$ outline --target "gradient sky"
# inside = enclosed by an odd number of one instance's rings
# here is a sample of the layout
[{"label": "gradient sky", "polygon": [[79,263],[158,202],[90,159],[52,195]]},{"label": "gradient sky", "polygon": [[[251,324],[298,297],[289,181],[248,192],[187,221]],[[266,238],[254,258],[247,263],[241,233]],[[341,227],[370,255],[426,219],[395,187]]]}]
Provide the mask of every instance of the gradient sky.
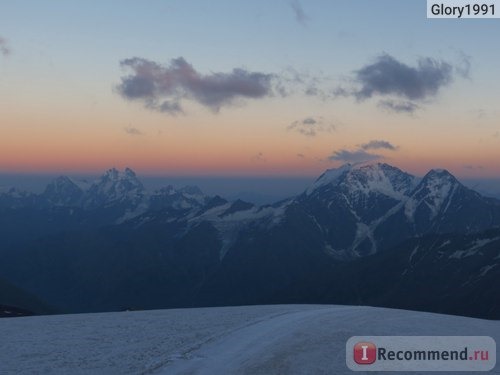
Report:
[{"label": "gradient sky", "polygon": [[[500,28],[500,19],[427,20],[425,0],[411,1],[390,0],[214,1],[56,1],[21,0],[2,3],[0,15],[0,173],[58,173],[67,172],[96,173],[113,166],[121,168],[128,166],[142,174],[187,175],[315,175],[349,161],[377,158],[418,175],[434,167],[446,168],[460,177],[500,177],[500,50],[496,46]],[[122,61],[132,58],[156,64],[160,72],[153,80],[158,85],[172,76],[178,82],[172,95],[163,91],[148,99],[124,88],[124,82],[138,73]],[[232,70],[237,68],[253,77],[268,77],[269,81],[255,83],[266,91],[249,97]],[[173,60],[181,57],[192,66],[198,80],[194,83],[178,72],[172,72]],[[182,106],[183,113],[160,112],[157,106],[173,96]],[[227,78],[223,100],[218,101],[208,86],[221,77]],[[413,93],[412,82],[421,86],[419,93]]]}]

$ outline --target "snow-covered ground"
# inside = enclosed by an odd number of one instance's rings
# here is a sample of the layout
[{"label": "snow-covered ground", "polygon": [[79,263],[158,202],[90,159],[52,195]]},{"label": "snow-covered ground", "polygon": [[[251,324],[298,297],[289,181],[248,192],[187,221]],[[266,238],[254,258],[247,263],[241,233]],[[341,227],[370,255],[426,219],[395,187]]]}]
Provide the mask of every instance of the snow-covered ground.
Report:
[{"label": "snow-covered ground", "polygon": [[[458,335],[491,336],[500,344],[500,322],[416,312],[365,307],[314,305],[282,305],[191,309],[183,309],[113,313],[69,315],[0,319],[0,374],[235,374],[353,374],[345,365],[345,343],[350,336],[387,335]],[[500,373],[498,364],[493,373]]]}]

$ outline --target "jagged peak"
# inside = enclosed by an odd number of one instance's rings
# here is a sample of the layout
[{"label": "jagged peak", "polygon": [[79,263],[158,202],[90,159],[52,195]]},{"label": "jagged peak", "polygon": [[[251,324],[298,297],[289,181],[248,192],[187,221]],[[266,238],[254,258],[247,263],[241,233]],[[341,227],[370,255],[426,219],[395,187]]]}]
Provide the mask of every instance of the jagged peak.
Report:
[{"label": "jagged peak", "polygon": [[122,171],[115,167],[111,167],[113,168],[110,168],[104,172],[103,176],[115,176],[115,177],[119,176],[136,177],[136,174],[131,168],[127,167]]},{"label": "jagged peak", "polygon": [[419,185],[421,188],[416,190],[420,190],[425,187],[428,189],[434,186],[445,186],[443,185],[451,186],[462,185],[457,178],[445,169],[431,169],[422,179]]},{"label": "jagged peak", "polygon": [[177,189],[181,192],[185,194],[194,195],[203,195],[203,193],[199,187],[194,185],[187,185]]},{"label": "jagged peak", "polygon": [[129,168],[125,168],[125,170],[121,171],[113,167],[113,168],[107,170],[94,184],[101,184],[110,182],[117,183],[123,182],[127,182],[133,185],[142,187],[142,183],[137,177],[134,171]]},{"label": "jagged peak", "polygon": [[118,176],[119,172],[115,167],[108,169],[103,175],[103,177],[111,177]]}]

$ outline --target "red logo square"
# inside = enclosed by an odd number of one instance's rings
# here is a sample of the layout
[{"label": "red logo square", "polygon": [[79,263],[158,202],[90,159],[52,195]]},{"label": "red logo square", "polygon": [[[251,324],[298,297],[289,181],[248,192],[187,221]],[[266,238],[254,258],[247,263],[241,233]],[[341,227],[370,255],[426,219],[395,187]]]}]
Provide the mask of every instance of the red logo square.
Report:
[{"label": "red logo square", "polygon": [[354,361],[358,364],[362,365],[366,365],[373,364],[376,360],[376,347],[373,343],[365,342],[358,342],[354,347]]}]

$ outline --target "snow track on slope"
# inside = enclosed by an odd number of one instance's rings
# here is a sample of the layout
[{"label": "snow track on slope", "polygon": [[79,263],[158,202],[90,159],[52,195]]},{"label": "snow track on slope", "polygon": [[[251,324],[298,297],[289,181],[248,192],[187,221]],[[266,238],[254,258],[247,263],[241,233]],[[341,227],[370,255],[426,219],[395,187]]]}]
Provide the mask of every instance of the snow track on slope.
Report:
[{"label": "snow track on slope", "polygon": [[[0,374],[114,375],[141,374],[165,375],[188,374],[254,375],[295,374],[353,374],[345,365],[345,345],[350,336],[389,335],[439,335],[490,336],[500,343],[500,322],[418,312],[367,307],[324,305],[275,305],[161,310],[132,312],[66,315],[0,319],[0,332],[4,344],[0,353]],[[498,365],[491,373],[500,374]]]}]

